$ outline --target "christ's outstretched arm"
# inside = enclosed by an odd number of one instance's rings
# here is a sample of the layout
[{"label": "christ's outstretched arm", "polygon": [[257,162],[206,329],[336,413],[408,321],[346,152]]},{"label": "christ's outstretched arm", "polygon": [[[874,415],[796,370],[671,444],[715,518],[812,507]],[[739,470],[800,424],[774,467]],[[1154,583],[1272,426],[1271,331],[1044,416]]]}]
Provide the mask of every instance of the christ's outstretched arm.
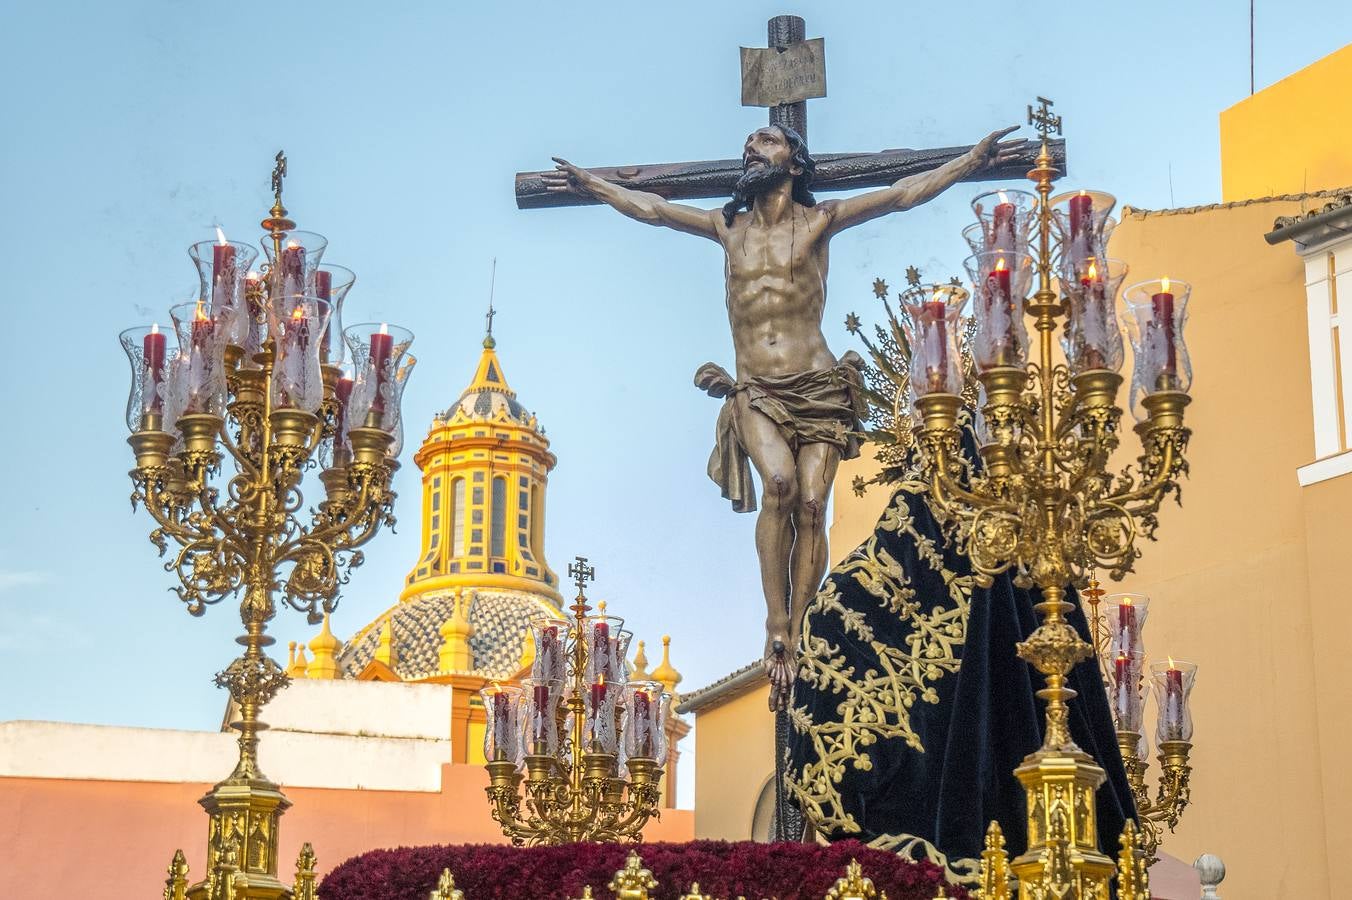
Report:
[{"label": "christ's outstretched arm", "polygon": [[560,158],[554,157],[557,166],[556,171],[540,174],[549,191],[575,191],[591,195],[625,215],[648,224],[661,226],[718,241],[715,211],[671,202],[656,194],[628,189],[600,178]]},{"label": "christ's outstretched arm", "polygon": [[827,233],[832,234],[890,213],[906,210],[929,201],[965,176],[992,166],[1006,163],[1020,156],[1015,148],[1023,142],[1000,143],[1000,139],[1016,130],[1018,125],[991,133],[965,154],[934,170],[902,178],[889,187],[840,200],[824,201],[820,206],[831,216]]}]

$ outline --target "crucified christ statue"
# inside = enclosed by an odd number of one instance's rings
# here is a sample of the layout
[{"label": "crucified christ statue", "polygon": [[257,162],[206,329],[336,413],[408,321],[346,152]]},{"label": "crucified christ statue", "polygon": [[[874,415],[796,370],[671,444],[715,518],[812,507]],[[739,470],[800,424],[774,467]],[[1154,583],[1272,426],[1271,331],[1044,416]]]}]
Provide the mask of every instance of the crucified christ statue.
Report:
[{"label": "crucified christ statue", "polygon": [[793,649],[797,647],[805,607],[822,583],[828,562],[825,508],[839,461],[859,455],[857,434],[862,407],[858,370],[863,361],[852,351],[839,361],[829,348],[822,329],[830,238],[847,228],[928,202],[959,180],[1015,159],[1021,142],[1000,140],[1016,128],[993,132],[962,155],[933,170],[905,177],[883,189],[818,203],[810,192],[815,165],[803,139],[788,126],[772,125],[749,134],[742,152],[742,172],[731,199],[722,209],[706,210],[620,186],[557,157],[557,170],[541,175],[549,191],[587,194],[633,219],[717,241],[725,252],[726,302],[735,350],[735,377],[711,362],[696,372],[696,385],[724,402],[708,472],[739,513],[758,509],[749,469],[753,465],[761,480],[761,500],[755,540],[767,610],[764,666],[771,683],[771,708],[783,708],[794,676]]}]

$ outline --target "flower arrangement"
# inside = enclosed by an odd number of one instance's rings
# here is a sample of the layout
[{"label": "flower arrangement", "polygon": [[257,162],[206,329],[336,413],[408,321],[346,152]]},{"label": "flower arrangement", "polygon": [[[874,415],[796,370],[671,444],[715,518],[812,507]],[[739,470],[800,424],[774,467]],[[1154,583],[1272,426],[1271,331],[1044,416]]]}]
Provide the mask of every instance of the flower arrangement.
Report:
[{"label": "flower arrangement", "polygon": [[[319,891],[322,900],[425,900],[443,871],[449,868],[467,900],[567,900],[581,896],[588,885],[596,898],[609,898],[608,884],[616,871],[623,869],[633,845],[582,843],[549,847],[519,848],[500,845],[442,845],[371,851],[346,861],[325,876]],[[930,863],[914,861],[849,840],[825,846],[815,844],[697,841],[686,843],[652,843],[638,847],[644,865],[660,883],[651,896],[657,900],[674,900],[684,895],[695,881],[704,895],[732,900],[738,897],[777,900],[821,900],[855,858],[877,889],[891,900],[932,900],[943,877],[941,868]],[[948,897],[967,897],[966,891],[950,886],[946,888]]]}]

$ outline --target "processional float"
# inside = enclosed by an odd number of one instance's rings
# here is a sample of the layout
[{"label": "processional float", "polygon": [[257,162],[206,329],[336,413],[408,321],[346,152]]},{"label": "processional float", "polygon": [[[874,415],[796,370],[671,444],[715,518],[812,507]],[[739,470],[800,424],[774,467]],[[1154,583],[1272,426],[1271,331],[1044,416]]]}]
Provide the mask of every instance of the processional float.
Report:
[{"label": "processional float", "polygon": [[[297,230],[280,200],[287,162],[280,152],[273,174],[274,204],[263,223],[266,264],[253,271],[257,250],[224,237],[192,245],[189,252],[200,276],[199,298],[172,308],[173,331],[156,325],[128,329],[120,336],[133,370],[127,418],[134,458],[132,504],[143,506],[156,523],[149,537],[163,555],[176,545],[165,567],[180,579],[175,591],[194,617],[225,598],[240,597],[243,654],[215,677],[238,708],[239,754],[236,769],[199,801],[210,816],[205,877],[191,886],[181,850],[169,866],[167,900],[314,899],[314,854],[305,843],[290,888],[278,879],[278,820],[291,803],[260,769],[257,754],[262,708],[290,679],[264,651],[274,640],[265,632],[280,599],[316,624],[335,607],[339,588],[363,559],[359,548],[394,521],[391,482],[402,440],[400,397],[416,360],[408,353],[412,333],[384,323],[342,326],[342,305],[355,277],[347,268],[320,263],[327,241],[319,235]],[[315,509],[304,513],[300,482],[318,460],[325,495]],[[221,474],[227,458],[234,474]]]}]

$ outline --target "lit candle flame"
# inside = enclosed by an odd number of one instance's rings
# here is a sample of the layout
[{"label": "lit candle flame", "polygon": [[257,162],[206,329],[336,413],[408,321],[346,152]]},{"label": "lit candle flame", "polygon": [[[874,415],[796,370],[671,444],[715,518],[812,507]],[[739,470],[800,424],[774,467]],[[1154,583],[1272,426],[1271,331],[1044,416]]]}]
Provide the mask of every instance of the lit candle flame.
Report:
[{"label": "lit candle flame", "polygon": [[1162,293],[1170,293],[1170,280],[1166,275],[1160,279]]},{"label": "lit candle flame", "polygon": [[299,242],[293,239],[287,243],[288,249],[295,249],[300,247]]},{"label": "lit candle flame", "polygon": [[257,281],[261,278],[261,274],[254,270],[250,270],[246,275],[246,279],[250,281]]},{"label": "lit candle flame", "polygon": [[998,195],[999,201],[1002,205],[1008,202],[1005,192],[999,190]]},{"label": "lit candle flame", "polygon": [[205,313],[204,308],[204,303],[202,299],[198,299],[196,303],[194,318],[198,321],[203,321],[208,319],[208,317]]},{"label": "lit candle flame", "polygon": [[152,325],[152,329],[151,333],[156,335],[160,334],[158,324],[157,322]]},{"label": "lit candle flame", "polygon": [[1120,605],[1125,606],[1134,606],[1134,601],[1132,597],[1128,595],[1124,597],[1121,601]]},{"label": "lit candle flame", "polygon": [[1173,659],[1171,655],[1168,657],[1169,663],[1169,671],[1179,671],[1178,667]]},{"label": "lit candle flame", "polygon": [[304,317],[304,306],[298,304],[293,310],[291,317],[293,322],[300,322]]},{"label": "lit candle flame", "polygon": [[387,323],[382,323],[379,330],[380,334],[384,335],[388,334]]},{"label": "lit candle flame", "polygon": [[1096,263],[1091,261],[1088,272],[1088,276],[1091,280],[1096,278],[1097,274]]},{"label": "lit candle flame", "polygon": [[1087,195],[1087,190],[1082,188],[1079,192],[1079,196],[1083,197]]},{"label": "lit candle flame", "polygon": [[495,681],[492,686],[494,695],[502,693],[502,689],[500,683]]},{"label": "lit candle flame", "polygon": [[228,243],[222,229],[218,226],[215,226],[219,244],[224,245]]},{"label": "lit candle flame", "polygon": [[1005,271],[1006,267],[1005,259],[1003,257],[999,257],[995,269],[997,271]]}]

